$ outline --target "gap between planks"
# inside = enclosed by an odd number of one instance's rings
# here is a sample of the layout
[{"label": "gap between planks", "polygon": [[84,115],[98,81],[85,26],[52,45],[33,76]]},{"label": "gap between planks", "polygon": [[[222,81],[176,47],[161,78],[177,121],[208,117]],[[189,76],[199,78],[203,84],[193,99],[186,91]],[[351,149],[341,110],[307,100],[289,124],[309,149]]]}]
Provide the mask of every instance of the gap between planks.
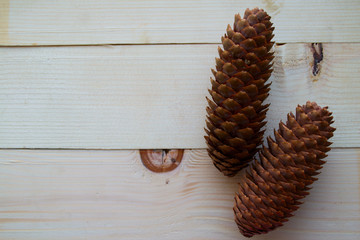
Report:
[{"label": "gap between planks", "polygon": [[[53,47],[92,47],[90,46],[96,47],[129,46],[156,46],[161,45],[159,46],[165,45],[163,46],[180,45],[214,45],[218,46],[223,44],[220,41],[216,43],[208,42],[203,42],[175,43],[114,43],[100,44],[102,43],[96,44],[79,44],[69,45],[71,44],[63,45],[0,45],[0,48],[37,48],[42,47],[40,48]],[[279,45],[277,46],[288,44],[308,44],[313,42],[310,42],[275,42],[275,45]],[[320,43],[327,44],[355,44],[360,43],[360,41],[358,42],[324,42],[324,41]]]},{"label": "gap between planks", "polygon": [[[113,148],[109,149],[93,148],[0,148],[0,152],[2,150],[15,150],[13,151],[20,150],[18,151],[25,150],[36,151],[40,150],[49,151],[63,151],[61,150],[68,151],[80,151],[84,150],[99,151],[129,151],[133,150],[137,151],[142,150],[177,150],[173,148],[172,149],[166,148],[155,148],[149,149],[145,148],[141,149],[125,149],[117,148],[119,149]],[[331,149],[360,149],[360,147],[331,147]],[[182,148],[180,149],[187,150],[203,150],[207,148]]]},{"label": "gap between planks", "polygon": [[[156,46],[161,45],[159,46],[165,45],[163,46],[174,45],[217,45],[221,44],[221,42],[217,43],[206,42],[200,43],[202,42],[196,43],[197,42],[191,43],[192,42],[188,43],[125,43],[118,43],[98,44],[85,44],[65,45],[28,45],[30,46],[24,45],[0,45],[0,48],[37,48],[42,47],[40,48],[53,47],[92,47],[90,46],[96,47],[100,47],[125,46]],[[282,45],[286,43],[276,43]]]}]

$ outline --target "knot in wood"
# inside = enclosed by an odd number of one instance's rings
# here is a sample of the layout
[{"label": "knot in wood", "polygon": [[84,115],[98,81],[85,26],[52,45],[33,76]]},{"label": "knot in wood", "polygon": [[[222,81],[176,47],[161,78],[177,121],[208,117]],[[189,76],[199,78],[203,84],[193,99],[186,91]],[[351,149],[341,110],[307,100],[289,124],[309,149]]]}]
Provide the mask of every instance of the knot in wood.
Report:
[{"label": "knot in wood", "polygon": [[183,149],[178,149],[172,150],[166,149],[160,150],[162,149],[146,149],[144,150],[140,150],[140,155],[143,165],[148,169],[152,171],[157,173],[164,172],[168,172],[173,170],[178,166],[179,166],[181,162],[183,157],[184,151]]}]

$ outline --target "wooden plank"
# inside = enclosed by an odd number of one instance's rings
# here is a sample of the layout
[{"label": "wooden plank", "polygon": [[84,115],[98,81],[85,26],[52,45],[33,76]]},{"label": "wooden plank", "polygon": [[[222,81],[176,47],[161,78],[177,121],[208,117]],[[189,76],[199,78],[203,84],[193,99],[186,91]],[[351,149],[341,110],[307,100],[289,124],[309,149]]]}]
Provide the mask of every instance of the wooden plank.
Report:
[{"label": "wooden plank", "polygon": [[206,1],[178,0],[174,1],[162,0],[152,0],[122,1],[110,0],[100,1],[88,0],[75,2],[71,0],[55,1],[38,0],[34,1],[20,0],[0,0],[2,8],[0,18],[0,37],[0,45],[56,45],[121,44],[176,43],[219,43],[221,37],[225,32],[226,26],[233,23],[233,15],[239,12],[242,14],[246,8],[253,8],[257,6],[266,10],[273,17],[273,21],[276,27],[275,40],[279,42],[360,42],[360,14],[360,2],[356,0],[314,0],[310,1],[296,0],[279,1],[271,0],[256,0],[252,1],[240,0],[210,0]]},{"label": "wooden plank", "polygon": [[360,101],[360,81],[358,80],[360,76],[360,72],[356,70],[360,60],[358,53],[352,51],[360,51],[360,44],[351,45],[347,44],[336,45],[332,44],[322,44],[322,52],[323,58],[316,68],[317,73],[314,75],[314,57],[312,45],[291,45],[276,48],[276,57],[274,65],[274,73],[272,77],[273,83],[271,87],[270,96],[266,101],[271,104],[267,117],[268,121],[266,135],[272,134],[274,128],[277,129],[280,120],[286,121],[286,116],[289,111],[294,111],[297,104],[304,104],[307,100],[315,101],[322,106],[329,106],[329,110],[333,112],[335,121],[334,125],[337,129],[333,139],[335,147],[358,147],[360,138],[360,112],[357,106]]},{"label": "wooden plank", "polygon": [[[234,178],[226,178],[214,168],[205,150],[186,151],[181,165],[172,172],[157,174],[151,172],[142,165],[138,151],[118,151],[0,150],[0,226],[0,239],[30,240],[53,239],[210,239],[246,239],[240,235],[234,222],[232,210],[234,193],[237,189],[238,176]],[[295,214],[284,226],[277,230],[261,237],[261,239],[328,240],[342,240],[359,239],[360,211],[359,173],[360,149],[332,149],[322,172],[300,209]]]},{"label": "wooden plank", "polygon": [[[0,48],[0,119],[0,148],[84,148],[107,149],[205,148],[204,136],[206,97],[209,84],[210,68],[214,66],[214,58],[217,54],[217,45],[150,45],[138,46],[57,47],[25,48]],[[337,131],[333,139],[335,147],[359,147],[360,114],[358,105],[360,101],[360,72],[355,70],[360,64],[360,44],[323,44],[323,60],[318,64],[319,74],[313,75],[313,55],[310,44],[286,44],[275,48],[276,54],[271,95],[268,100],[272,104],[268,113],[268,135],[281,119],[285,119],[287,112],[294,111],[297,104],[303,104],[308,100],[316,101],[322,105],[329,105],[335,116]]]}]

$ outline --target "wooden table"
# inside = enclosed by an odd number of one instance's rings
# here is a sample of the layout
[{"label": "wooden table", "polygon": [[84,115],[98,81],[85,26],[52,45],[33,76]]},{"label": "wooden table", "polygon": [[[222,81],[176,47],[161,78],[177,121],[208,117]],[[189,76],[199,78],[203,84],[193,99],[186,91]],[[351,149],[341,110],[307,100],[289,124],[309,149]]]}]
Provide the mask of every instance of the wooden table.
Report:
[{"label": "wooden table", "polygon": [[[225,33],[226,26],[233,23],[234,14],[257,6],[265,9],[272,17],[275,27],[275,56],[270,96],[267,101],[271,103],[266,134],[270,135],[281,119],[298,104],[303,104],[308,100],[315,101],[334,112],[336,132],[333,140],[334,144],[319,178],[302,206],[285,225],[277,230],[253,239],[332,240],[360,239],[360,69],[360,2],[356,0],[305,1],[295,0],[231,1],[150,0],[134,1],[92,1],[0,0],[0,239],[172,239],[243,239],[233,220],[233,199],[240,176],[228,179],[215,169],[206,153],[203,135],[207,89],[221,36]],[[138,149],[159,149],[159,154],[165,156],[167,152],[161,149],[185,149],[182,161],[175,170],[164,173],[154,173],[143,167]]]}]

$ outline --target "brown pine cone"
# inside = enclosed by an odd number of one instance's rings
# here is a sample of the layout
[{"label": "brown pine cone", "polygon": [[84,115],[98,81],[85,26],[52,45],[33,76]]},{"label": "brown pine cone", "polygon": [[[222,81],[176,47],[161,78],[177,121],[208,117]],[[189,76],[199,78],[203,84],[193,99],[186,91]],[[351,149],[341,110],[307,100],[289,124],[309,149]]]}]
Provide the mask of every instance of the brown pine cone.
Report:
[{"label": "brown pine cone", "polygon": [[319,174],[319,170],[325,162],[322,160],[330,149],[330,142],[327,140],[332,137],[335,129],[329,125],[333,123],[331,114],[326,107],[322,108],[315,103],[308,102],[303,106],[296,107],[296,116],[290,113],[286,124],[280,122],[278,131],[275,131],[275,142],[270,136],[267,140],[269,148],[263,147],[259,154],[260,160],[253,163],[240,183],[239,193],[235,197],[234,211],[235,219],[241,233],[246,237],[250,237],[256,234],[266,233],[280,226],[292,216],[292,212],[296,210],[301,202],[297,201],[308,195],[308,186],[318,179],[313,176]]},{"label": "brown pine cone", "polygon": [[270,88],[270,84],[265,84],[272,72],[272,66],[273,52],[270,51],[274,43],[272,41],[274,28],[270,22],[270,18],[264,10],[256,8],[252,10],[246,9],[243,20],[239,14],[235,15],[234,30],[228,24],[227,33],[222,39],[224,50],[219,47],[219,52],[220,58],[216,58],[216,71],[212,69],[215,79],[211,79],[212,88],[209,91],[213,101],[207,98],[208,103],[207,112],[206,130],[207,136],[205,136],[208,147],[208,152],[213,161],[214,165],[226,176],[233,176],[240,170],[248,165],[248,163],[258,151],[258,147],[262,142],[264,131],[260,130],[266,123],[264,120],[269,105],[262,102],[267,98]]}]

